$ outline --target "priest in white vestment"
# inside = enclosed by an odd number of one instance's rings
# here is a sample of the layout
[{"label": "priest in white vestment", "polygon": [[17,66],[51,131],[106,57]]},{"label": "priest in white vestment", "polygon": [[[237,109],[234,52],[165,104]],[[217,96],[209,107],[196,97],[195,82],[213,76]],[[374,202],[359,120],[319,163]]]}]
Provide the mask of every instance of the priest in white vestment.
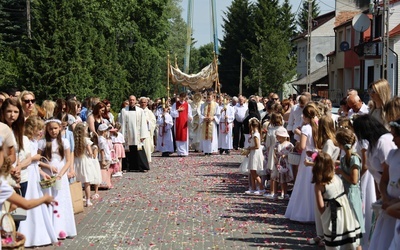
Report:
[{"label": "priest in white vestment", "polygon": [[190,136],[190,147],[196,151],[200,151],[201,134],[200,119],[200,108],[203,103],[201,93],[198,92],[194,94],[193,99],[190,105],[192,109],[192,115],[193,119],[190,125],[189,138]]},{"label": "priest in white vestment", "polygon": [[189,124],[192,120],[192,111],[191,107],[186,100],[186,93],[181,93],[179,97],[179,101],[173,104],[171,110],[171,115],[175,120],[174,128],[175,130],[175,134],[176,148],[178,156],[188,156],[189,152]]},{"label": "priest in white vestment", "polygon": [[128,147],[129,145],[129,152],[127,152],[128,166],[128,171],[135,171],[146,172],[150,169],[149,166],[144,147],[144,140],[150,140],[150,135],[149,130],[147,124],[146,116],[142,108],[136,106],[136,97],[132,95],[129,98],[129,105],[121,110],[120,122],[121,124],[121,131],[124,136],[125,142]]},{"label": "priest in white vestment", "polygon": [[235,118],[235,111],[233,107],[231,106],[227,100],[224,100],[222,104],[221,104],[219,108],[220,112],[219,129],[218,146],[221,155],[224,151],[226,154],[230,154],[230,150],[233,149],[233,138],[232,136],[233,122]]},{"label": "priest in white vestment", "polygon": [[217,125],[219,122],[220,113],[219,109],[219,105],[214,101],[214,97],[213,93],[208,93],[207,100],[201,107],[200,117],[200,121],[202,133],[201,148],[205,155],[210,155],[213,153],[218,151],[218,134]]},{"label": "priest in white vestment", "polygon": [[148,98],[146,97],[141,97],[139,100],[139,104],[140,106],[143,110],[144,111],[147,123],[147,127],[150,135],[148,139],[144,141],[144,146],[148,162],[150,163],[152,162],[151,157],[151,156],[154,151],[154,142],[153,138],[156,125],[156,118],[154,114],[151,110],[148,109]]}]

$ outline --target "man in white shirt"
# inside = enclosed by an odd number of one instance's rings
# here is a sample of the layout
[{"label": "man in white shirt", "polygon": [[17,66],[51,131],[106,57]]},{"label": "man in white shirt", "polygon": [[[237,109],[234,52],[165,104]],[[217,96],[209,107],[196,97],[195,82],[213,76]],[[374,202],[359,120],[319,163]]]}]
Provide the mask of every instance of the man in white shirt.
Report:
[{"label": "man in white shirt", "polygon": [[233,147],[236,151],[239,147],[241,148],[245,147],[244,146],[244,142],[243,125],[243,120],[245,119],[247,112],[247,105],[245,104],[245,100],[244,96],[240,95],[238,99],[238,102],[234,108],[235,108],[235,116],[233,132]]},{"label": "man in white shirt", "polygon": [[357,95],[349,95],[347,99],[347,104],[350,109],[348,112],[348,117],[350,118],[354,115],[361,115],[368,114],[369,112],[369,108],[366,104],[362,102],[361,98]]}]

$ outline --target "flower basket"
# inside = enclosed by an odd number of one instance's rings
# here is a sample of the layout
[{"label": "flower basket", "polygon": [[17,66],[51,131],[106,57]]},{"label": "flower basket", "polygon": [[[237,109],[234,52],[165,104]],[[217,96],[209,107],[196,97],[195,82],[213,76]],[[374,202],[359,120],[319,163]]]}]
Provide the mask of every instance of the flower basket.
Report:
[{"label": "flower basket", "polygon": [[[44,179],[40,181],[40,185],[42,189],[46,189],[54,186],[56,181],[56,177],[57,178],[53,173],[52,169],[50,167],[51,174],[51,178],[46,180]],[[48,163],[50,162],[46,159],[48,158],[42,157],[42,159],[43,159]]]},{"label": "flower basket", "polygon": [[300,163],[301,158],[301,154],[297,153],[298,152],[293,152],[293,149],[288,155],[288,160],[289,164],[294,165],[299,165]]},{"label": "flower basket", "polygon": [[1,243],[2,249],[9,249],[20,250],[25,249],[24,245],[26,240],[25,236],[21,233],[17,232],[16,229],[14,221],[10,213],[6,213],[2,215],[0,223],[1,225]]}]

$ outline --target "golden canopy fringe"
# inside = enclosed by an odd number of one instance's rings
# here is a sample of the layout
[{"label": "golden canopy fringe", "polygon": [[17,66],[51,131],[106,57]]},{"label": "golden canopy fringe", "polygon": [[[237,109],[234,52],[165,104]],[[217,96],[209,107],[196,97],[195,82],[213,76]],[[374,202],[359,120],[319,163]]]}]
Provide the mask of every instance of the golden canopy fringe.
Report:
[{"label": "golden canopy fringe", "polygon": [[213,62],[202,69],[199,73],[195,74],[187,74],[182,72],[179,68],[169,65],[169,71],[171,82],[174,84],[180,84],[183,86],[188,87],[192,90],[196,91],[200,91],[204,89],[210,88],[213,86],[214,82],[218,82],[218,71],[215,59]]}]

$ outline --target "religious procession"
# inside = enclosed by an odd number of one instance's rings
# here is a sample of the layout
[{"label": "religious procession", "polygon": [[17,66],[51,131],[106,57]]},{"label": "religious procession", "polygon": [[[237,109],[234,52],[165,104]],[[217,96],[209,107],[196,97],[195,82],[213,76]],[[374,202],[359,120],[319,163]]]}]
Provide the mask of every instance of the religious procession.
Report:
[{"label": "religious procession", "polygon": [[[247,98],[242,95],[232,97],[218,91],[218,83],[209,73],[194,76],[201,80],[190,90],[171,97],[167,96],[154,99],[132,95],[117,107],[118,115],[113,115],[109,100],[90,97],[81,102],[73,94],[56,100],[36,100],[34,92],[11,89],[1,92],[0,126],[1,148],[1,200],[4,212],[11,211],[17,207],[25,210],[23,220],[16,219],[18,233],[23,239],[24,247],[43,246],[56,243],[67,238],[78,237],[74,217],[76,193],[71,192],[72,184],[77,182],[82,193],[77,201],[89,208],[100,198],[99,190],[112,189],[115,182],[127,172],[151,172],[152,156],[158,151],[162,157],[188,157],[193,153],[202,153],[206,158],[234,152],[243,156],[238,172],[248,177],[248,185],[243,187],[243,194],[263,197],[267,200],[287,200],[285,217],[291,221],[306,223],[315,223],[314,237],[307,239],[308,244],[333,249],[399,249],[399,205],[400,189],[397,184],[400,177],[398,169],[400,137],[400,98],[391,96],[388,82],[384,78],[371,83],[368,89],[371,101],[366,105],[355,90],[349,89],[337,113],[332,113],[332,105],[329,99],[314,100],[308,91],[282,100],[277,93],[271,93],[264,97],[253,95]],[[171,68],[171,80],[189,83],[194,79]],[[2,237],[2,246],[20,241]]]}]

